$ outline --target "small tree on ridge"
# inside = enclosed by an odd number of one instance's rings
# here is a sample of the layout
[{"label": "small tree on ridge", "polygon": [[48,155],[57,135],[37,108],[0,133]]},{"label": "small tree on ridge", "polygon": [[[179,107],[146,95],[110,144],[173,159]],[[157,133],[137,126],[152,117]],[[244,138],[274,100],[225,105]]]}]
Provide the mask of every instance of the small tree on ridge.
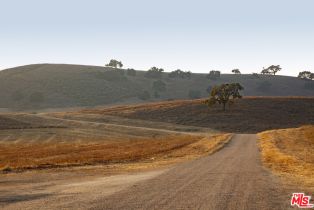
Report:
[{"label": "small tree on ridge", "polygon": [[240,70],[238,69],[234,69],[233,68],[232,73],[237,74],[241,74]]},{"label": "small tree on ridge", "polygon": [[240,91],[244,89],[239,83],[231,83],[229,84],[223,84],[216,86],[213,87],[210,94],[210,98],[205,101],[205,105],[206,104],[210,107],[217,103],[220,104],[222,104],[223,108],[223,111],[225,111],[226,104],[229,103],[233,103],[234,100],[238,98],[242,98],[241,94],[240,96]]},{"label": "small tree on ridge", "polygon": [[116,68],[119,68],[117,67],[122,68],[123,66],[123,65],[121,61],[118,61],[114,59],[111,59],[109,63],[104,66]]},{"label": "small tree on ridge", "polygon": [[267,68],[265,69],[264,67],[261,73],[264,74],[271,74],[275,75],[277,72],[282,70],[283,69],[279,66],[281,65],[272,65]]},{"label": "small tree on ridge", "polygon": [[312,73],[309,71],[301,71],[303,72],[299,72],[298,78],[309,80],[313,80],[314,78],[314,73]]}]

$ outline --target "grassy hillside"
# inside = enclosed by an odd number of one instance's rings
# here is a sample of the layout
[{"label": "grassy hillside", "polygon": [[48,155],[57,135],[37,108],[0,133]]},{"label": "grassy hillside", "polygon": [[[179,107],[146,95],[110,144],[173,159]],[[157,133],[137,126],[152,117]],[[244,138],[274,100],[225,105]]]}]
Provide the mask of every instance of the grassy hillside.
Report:
[{"label": "grassy hillside", "polygon": [[[166,90],[161,90],[156,92],[153,88],[153,84],[157,79],[145,78],[145,71],[137,71],[135,76],[128,75],[125,70],[119,71],[108,68],[92,66],[55,64],[38,64],[34,65],[28,65],[0,71],[0,108],[32,109],[41,108],[69,107],[78,106],[91,106],[118,103],[133,103],[147,101],[154,101],[203,97],[207,96],[206,89],[210,86],[221,83],[228,82],[240,82],[245,88],[244,95],[249,96],[314,96],[313,82],[308,82],[297,78],[284,76],[262,76],[255,78],[251,75],[237,75],[225,74],[219,79],[215,81],[206,78],[206,74],[192,74],[192,79],[169,78],[167,73],[163,73],[161,80],[166,84]],[[150,97],[143,97],[144,90],[148,92]]]}]

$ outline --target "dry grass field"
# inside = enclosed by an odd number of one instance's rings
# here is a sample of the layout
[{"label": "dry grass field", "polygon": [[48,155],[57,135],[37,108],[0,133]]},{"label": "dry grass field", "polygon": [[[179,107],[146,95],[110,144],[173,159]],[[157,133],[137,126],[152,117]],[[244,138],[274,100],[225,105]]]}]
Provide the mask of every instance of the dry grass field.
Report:
[{"label": "dry grass field", "polygon": [[122,163],[149,162],[153,165],[159,161],[170,162],[199,157],[205,155],[218,149],[229,140],[229,135],[219,135],[215,132],[208,129],[197,128],[163,123],[157,123],[133,120],[129,121],[116,117],[109,117],[96,115],[90,116],[78,115],[72,114],[74,118],[81,118],[75,120],[61,118],[65,113],[53,114],[59,118],[49,116],[46,114],[2,114],[0,117],[1,124],[0,129],[0,170],[7,172],[12,171],[22,171],[28,169],[40,169],[103,164],[104,165]]},{"label": "dry grass field", "polygon": [[[221,107],[217,106],[210,109],[199,100],[169,101],[145,104],[108,107],[96,107],[92,109],[31,113],[0,113],[0,208],[11,209],[39,209],[43,206],[48,209],[86,209],[96,204],[105,209],[102,205],[110,203],[119,204],[122,198],[128,208],[133,201],[137,204],[145,203],[140,199],[149,194],[148,200],[155,199],[157,204],[167,200],[192,201],[196,204],[203,204],[203,198],[212,198],[209,200],[205,199],[209,206],[217,201],[229,205],[231,201],[236,208],[247,206],[252,200],[259,198],[260,209],[278,208],[278,203],[283,206],[289,206],[291,192],[314,192],[314,179],[313,174],[314,168],[313,143],[314,135],[314,98],[294,97],[277,98],[267,97],[249,97],[238,101],[225,112],[221,111]],[[256,142],[256,132],[265,131],[258,134],[264,164],[276,173],[290,181],[282,182],[262,167],[260,155]],[[106,201],[107,197],[117,196],[117,200]],[[244,197],[247,201],[241,205],[238,204]],[[188,160],[194,160],[178,165],[172,165]],[[236,195],[229,198],[225,201],[225,195]],[[257,208],[255,202],[251,209]],[[224,147],[221,151],[208,156]],[[195,192],[201,193],[195,197]]]},{"label": "dry grass field", "polygon": [[305,186],[313,190],[314,190],[314,125],[309,125],[297,128],[285,129],[266,131],[258,134],[262,157],[264,164],[278,174],[289,179],[291,181],[298,184],[298,185]]},{"label": "dry grass field", "polygon": [[297,127],[306,124],[314,124],[314,110],[314,97],[245,97],[234,104],[231,108],[224,113],[219,105],[209,109],[205,104],[201,104],[204,99],[196,100],[190,100],[172,101],[135,105],[116,106],[109,108],[90,109],[80,112],[86,114],[94,114],[118,116],[131,119],[137,119],[154,121],[159,122],[168,122],[182,125],[195,126],[214,129],[226,132],[243,133],[255,133],[267,130],[281,128]]},{"label": "dry grass field", "polygon": [[[200,157],[218,149],[230,139],[228,133],[254,133],[261,131],[280,128],[295,127],[305,124],[314,124],[314,116],[308,113],[314,113],[314,98],[294,97],[283,98],[263,97],[250,97],[237,101],[227,112],[222,112],[219,106],[210,109],[199,100],[170,101],[137,105],[129,105],[109,107],[102,107],[69,112],[41,113],[37,114],[31,113],[9,113],[0,115],[0,171],[19,171],[29,169],[57,168],[72,166],[101,165],[142,162],[151,164],[159,162],[170,162]],[[296,147],[301,151],[304,145]]]}]

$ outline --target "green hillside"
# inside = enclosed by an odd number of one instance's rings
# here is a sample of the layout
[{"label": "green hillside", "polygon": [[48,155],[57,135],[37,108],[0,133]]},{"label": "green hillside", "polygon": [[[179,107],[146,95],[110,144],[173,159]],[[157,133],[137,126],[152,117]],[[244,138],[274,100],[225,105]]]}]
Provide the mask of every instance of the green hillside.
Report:
[{"label": "green hillside", "polygon": [[126,70],[120,70],[95,66],[70,65],[60,64],[37,64],[31,65],[23,66],[0,71],[0,108],[21,109],[51,108],[64,107],[92,106],[117,103],[133,103],[147,101],[151,101],[205,97],[209,94],[206,91],[207,88],[216,84],[230,82],[240,82],[245,88],[243,94],[247,96],[314,96],[314,88],[313,81],[306,81],[295,77],[279,76],[260,76],[257,78],[251,75],[240,75],[224,74],[218,79],[213,81],[207,78],[205,74],[192,74],[191,79],[173,78],[169,78],[168,73],[162,73],[161,82],[157,79],[145,77],[145,71],[136,71],[136,75],[129,75]]}]

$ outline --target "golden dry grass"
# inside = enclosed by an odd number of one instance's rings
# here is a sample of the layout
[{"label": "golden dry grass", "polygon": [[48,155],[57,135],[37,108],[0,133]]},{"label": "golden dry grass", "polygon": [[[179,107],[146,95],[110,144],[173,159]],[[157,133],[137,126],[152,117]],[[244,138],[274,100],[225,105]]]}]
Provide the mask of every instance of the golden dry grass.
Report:
[{"label": "golden dry grass", "polygon": [[132,163],[147,161],[154,162],[154,164],[165,164],[177,161],[183,159],[196,158],[220,147],[229,138],[225,134],[210,137],[216,133],[210,130],[164,123],[156,123],[148,121],[142,121],[97,115],[84,114],[78,115],[73,113],[63,116],[63,113],[59,113],[57,118],[47,115],[42,114],[38,115],[28,114],[11,114],[1,115],[2,123],[0,130],[0,170],[8,171],[12,170],[14,171],[30,169],[57,168],[61,167],[103,164],[109,165],[113,164]]},{"label": "golden dry grass", "polygon": [[134,161],[148,157],[149,155],[156,154],[177,148],[182,147],[195,141],[199,138],[195,137],[178,137],[171,136],[157,139],[135,140],[116,143],[110,143],[106,142],[102,143],[97,143],[93,142],[87,143],[56,143],[58,142],[50,143],[33,143],[28,145],[22,144],[15,144],[1,145],[0,150],[0,168],[9,167],[13,169],[34,168],[39,168],[57,166],[65,166],[91,164],[127,161]]},{"label": "golden dry grass", "polygon": [[276,173],[299,185],[313,189],[314,189],[314,125],[308,125],[297,128],[274,130],[266,131],[258,134],[259,138],[259,143],[264,164]]},{"label": "golden dry grass", "polygon": [[15,170],[36,169],[60,167],[102,164],[123,163],[128,163],[151,160],[156,162],[167,160],[170,164],[183,159],[190,159],[199,157],[210,153],[220,149],[223,145],[229,141],[230,137],[228,134],[224,134],[211,137],[206,137],[194,135],[171,135],[153,139],[132,140],[115,143],[97,143],[93,142],[81,144],[79,143],[44,143],[20,144],[0,144],[0,170]]}]

